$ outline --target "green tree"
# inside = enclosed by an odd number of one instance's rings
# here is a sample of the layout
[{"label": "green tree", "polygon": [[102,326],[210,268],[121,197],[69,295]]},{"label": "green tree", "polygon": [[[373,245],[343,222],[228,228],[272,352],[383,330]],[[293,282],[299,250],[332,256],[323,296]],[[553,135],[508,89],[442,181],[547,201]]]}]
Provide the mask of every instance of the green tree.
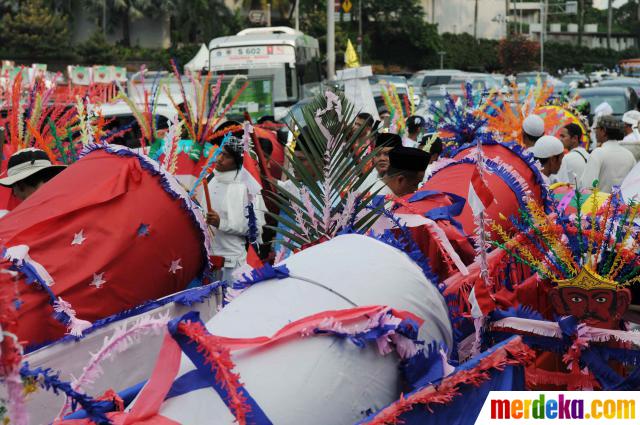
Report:
[{"label": "green tree", "polygon": [[100,30],[93,33],[89,39],[77,46],[76,51],[82,58],[84,62],[91,65],[96,64],[109,64],[118,58],[118,52],[115,46],[111,45],[105,38],[103,32]]},{"label": "green tree", "polygon": [[[415,69],[434,65],[438,62],[436,53],[441,47],[440,38],[437,32],[437,26],[424,22],[424,12],[417,0],[362,0],[363,42],[365,63],[382,63],[386,65],[398,65],[404,68]],[[320,43],[322,52],[326,52],[326,0],[310,2],[300,2],[301,30],[318,39]],[[354,21],[350,23],[336,23],[336,45],[337,63],[340,64],[340,55],[346,45],[346,40],[351,39],[354,43],[357,37],[358,23]],[[356,15],[357,1],[350,13]]]},{"label": "green tree", "polygon": [[15,57],[23,57],[27,55],[32,58],[47,58],[65,56],[70,50],[70,40],[67,17],[53,11],[46,6],[42,0],[29,0],[23,2],[15,15],[7,14],[2,18],[3,36],[3,45],[13,53]]},{"label": "green tree", "polygon": [[235,15],[227,8],[222,0],[182,0],[172,16],[172,42],[177,43],[208,43],[212,38],[235,33],[241,28],[241,24],[239,15]]},{"label": "green tree", "polygon": [[441,50],[441,45],[436,26],[425,22],[423,8],[417,0],[396,0],[392,2],[385,0],[364,0],[362,9],[363,19],[363,31],[370,40],[369,57],[387,64],[391,63],[415,69],[435,64],[437,51]]},{"label": "green tree", "polygon": [[443,48],[446,53],[444,60],[445,67],[477,72],[494,71],[500,69],[501,65],[498,59],[498,51],[497,53],[498,42],[494,40],[481,39],[475,40],[471,34],[465,33],[459,34],[445,33],[441,35]]},{"label": "green tree", "polygon": [[[116,25],[121,25],[123,37],[122,43],[126,48],[131,46],[130,30],[132,22],[143,17],[148,17],[153,19],[169,15],[176,10],[179,5],[177,0],[85,0],[82,5],[97,16],[102,16],[104,6],[107,11],[107,25],[112,28]],[[189,7],[187,3],[181,7]]]}]

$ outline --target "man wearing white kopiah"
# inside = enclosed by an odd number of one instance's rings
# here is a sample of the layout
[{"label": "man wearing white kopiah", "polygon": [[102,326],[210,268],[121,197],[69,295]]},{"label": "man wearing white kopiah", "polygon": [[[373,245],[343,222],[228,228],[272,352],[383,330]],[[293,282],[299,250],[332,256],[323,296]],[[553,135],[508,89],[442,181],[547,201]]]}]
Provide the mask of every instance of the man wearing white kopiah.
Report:
[{"label": "man wearing white kopiah", "polygon": [[638,133],[637,126],[640,119],[640,112],[635,110],[629,110],[623,115],[622,120],[624,124],[624,133],[625,135],[620,144],[622,146],[631,152],[636,160],[640,159],[640,133]]},{"label": "man wearing white kopiah", "polygon": [[539,115],[532,114],[527,116],[523,122],[522,128],[523,134],[523,143],[527,148],[531,148],[541,136],[543,136],[545,128],[544,125],[544,121]]},{"label": "man wearing white kopiah", "polygon": [[[217,159],[213,179],[208,183],[212,210],[207,213],[207,223],[215,228],[212,249],[215,255],[224,257],[224,265],[220,279],[229,281],[233,279],[232,273],[236,269],[245,264],[247,255],[246,240],[249,230],[248,206],[251,202],[247,186],[242,180],[240,172],[243,162],[244,143],[239,139],[232,136],[224,145]],[[252,201],[258,232],[260,232],[265,223],[264,216],[265,207],[261,196],[257,194]]]},{"label": "man wearing white kopiah", "polygon": [[634,166],[636,162],[634,156],[626,149],[620,146],[619,142],[623,137],[623,125],[621,121],[613,116],[607,115],[599,118],[595,128],[597,142],[598,146],[591,154],[587,163],[583,174],[580,180],[580,187],[584,188],[588,188],[592,186],[594,181],[598,180],[598,187],[604,192],[610,193],[613,187],[621,184],[624,179]]},{"label": "man wearing white kopiah", "polygon": [[561,167],[556,176],[556,181],[568,183],[575,185],[577,181],[582,175],[589,157],[589,153],[582,147],[578,145],[583,136],[583,131],[581,127],[574,123],[570,123],[561,129],[559,133],[559,137],[565,148],[568,152],[563,158]]},{"label": "man wearing white kopiah", "polygon": [[593,151],[594,147],[597,147],[596,126],[600,117],[604,116],[613,115],[614,111],[610,104],[606,102],[603,102],[595,107],[593,115],[593,121],[591,129],[590,138],[591,142],[590,146],[590,150]]},{"label": "man wearing white kopiah", "polygon": [[542,167],[542,175],[545,183],[550,184],[550,176],[557,173],[561,166],[564,153],[564,146],[560,140],[553,136],[546,135],[539,138],[533,146],[529,150],[540,163]]}]

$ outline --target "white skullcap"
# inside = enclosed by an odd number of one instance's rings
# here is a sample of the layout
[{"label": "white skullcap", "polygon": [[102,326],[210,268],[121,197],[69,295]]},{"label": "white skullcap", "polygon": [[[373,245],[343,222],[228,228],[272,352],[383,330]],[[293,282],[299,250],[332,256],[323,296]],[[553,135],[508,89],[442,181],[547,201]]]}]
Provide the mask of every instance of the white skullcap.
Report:
[{"label": "white skullcap", "polygon": [[606,102],[603,102],[597,106],[594,111],[594,115],[597,116],[612,115],[614,112],[610,104]]},{"label": "white skullcap", "polygon": [[640,120],[640,112],[635,110],[632,110],[628,111],[623,114],[622,121],[627,124],[634,126],[636,126]]},{"label": "white skullcap", "polygon": [[534,146],[529,149],[529,150],[536,158],[543,159],[549,158],[560,154],[564,152],[564,147],[561,141],[557,138],[553,136],[547,135],[539,138],[536,142]]},{"label": "white skullcap", "polygon": [[541,137],[544,133],[544,123],[543,119],[539,116],[534,114],[531,114],[524,119],[523,126],[523,131],[530,136],[535,137]]}]

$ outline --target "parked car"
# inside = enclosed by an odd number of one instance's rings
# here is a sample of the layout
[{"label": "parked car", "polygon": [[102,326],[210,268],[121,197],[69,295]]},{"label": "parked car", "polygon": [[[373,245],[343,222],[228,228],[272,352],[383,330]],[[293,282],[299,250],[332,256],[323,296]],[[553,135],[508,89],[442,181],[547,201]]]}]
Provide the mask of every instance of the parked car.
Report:
[{"label": "parked car", "polygon": [[566,84],[570,86],[574,86],[574,88],[585,88],[590,87],[590,83],[588,75],[577,73],[570,73],[562,76],[561,81]]},{"label": "parked car", "polygon": [[463,74],[463,71],[452,69],[441,69],[439,70],[422,70],[415,73],[408,82],[408,84],[414,87],[419,88],[424,92],[430,87],[436,85],[449,84],[453,76]]},{"label": "parked car", "polygon": [[473,88],[477,90],[500,89],[504,85],[501,81],[490,74],[478,73],[466,73],[452,76],[449,85],[458,84],[463,84],[467,82],[471,82]]},{"label": "parked car", "polygon": [[[631,87],[604,87],[600,86],[586,89],[580,89],[576,92],[580,99],[583,99],[589,102],[591,114],[592,115],[598,105],[606,102],[612,107],[614,116],[621,118],[626,111],[636,108],[638,101],[638,94]],[[592,120],[592,116],[590,116],[590,123]]]},{"label": "parked car", "polygon": [[428,89],[426,93],[426,98],[434,104],[438,103],[443,106],[446,98],[446,94],[450,95],[455,99],[460,96],[464,95],[463,90],[460,84],[453,84],[449,85],[445,85],[433,86]]},{"label": "parked car", "polygon": [[550,75],[546,72],[524,72],[516,74],[516,83],[519,85],[528,85],[535,84],[539,78],[543,83],[549,79]]},{"label": "parked car", "polygon": [[[390,75],[376,74],[369,78],[374,99],[376,103],[376,107],[379,108],[384,105],[384,99],[382,95],[382,85],[393,85],[402,102],[403,115],[407,116],[410,115],[410,111],[407,111],[405,105],[405,101],[409,101],[409,86],[405,77],[394,75]],[[419,96],[414,95],[414,99],[412,99],[415,107],[419,102]]]},{"label": "parked car", "polygon": [[636,78],[624,77],[622,78],[614,78],[601,81],[598,86],[601,87],[630,87],[635,90],[636,94],[640,94],[640,79]]}]

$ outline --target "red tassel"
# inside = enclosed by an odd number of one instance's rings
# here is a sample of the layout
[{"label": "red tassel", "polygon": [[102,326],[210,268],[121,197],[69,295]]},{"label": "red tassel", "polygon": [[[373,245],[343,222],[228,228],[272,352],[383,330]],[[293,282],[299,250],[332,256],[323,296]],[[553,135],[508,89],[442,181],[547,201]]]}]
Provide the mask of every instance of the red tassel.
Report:
[{"label": "red tassel", "polygon": [[253,268],[254,269],[258,269],[264,266],[263,265],[263,264],[255,250],[252,244],[249,244],[249,246],[247,254],[247,264]]}]

